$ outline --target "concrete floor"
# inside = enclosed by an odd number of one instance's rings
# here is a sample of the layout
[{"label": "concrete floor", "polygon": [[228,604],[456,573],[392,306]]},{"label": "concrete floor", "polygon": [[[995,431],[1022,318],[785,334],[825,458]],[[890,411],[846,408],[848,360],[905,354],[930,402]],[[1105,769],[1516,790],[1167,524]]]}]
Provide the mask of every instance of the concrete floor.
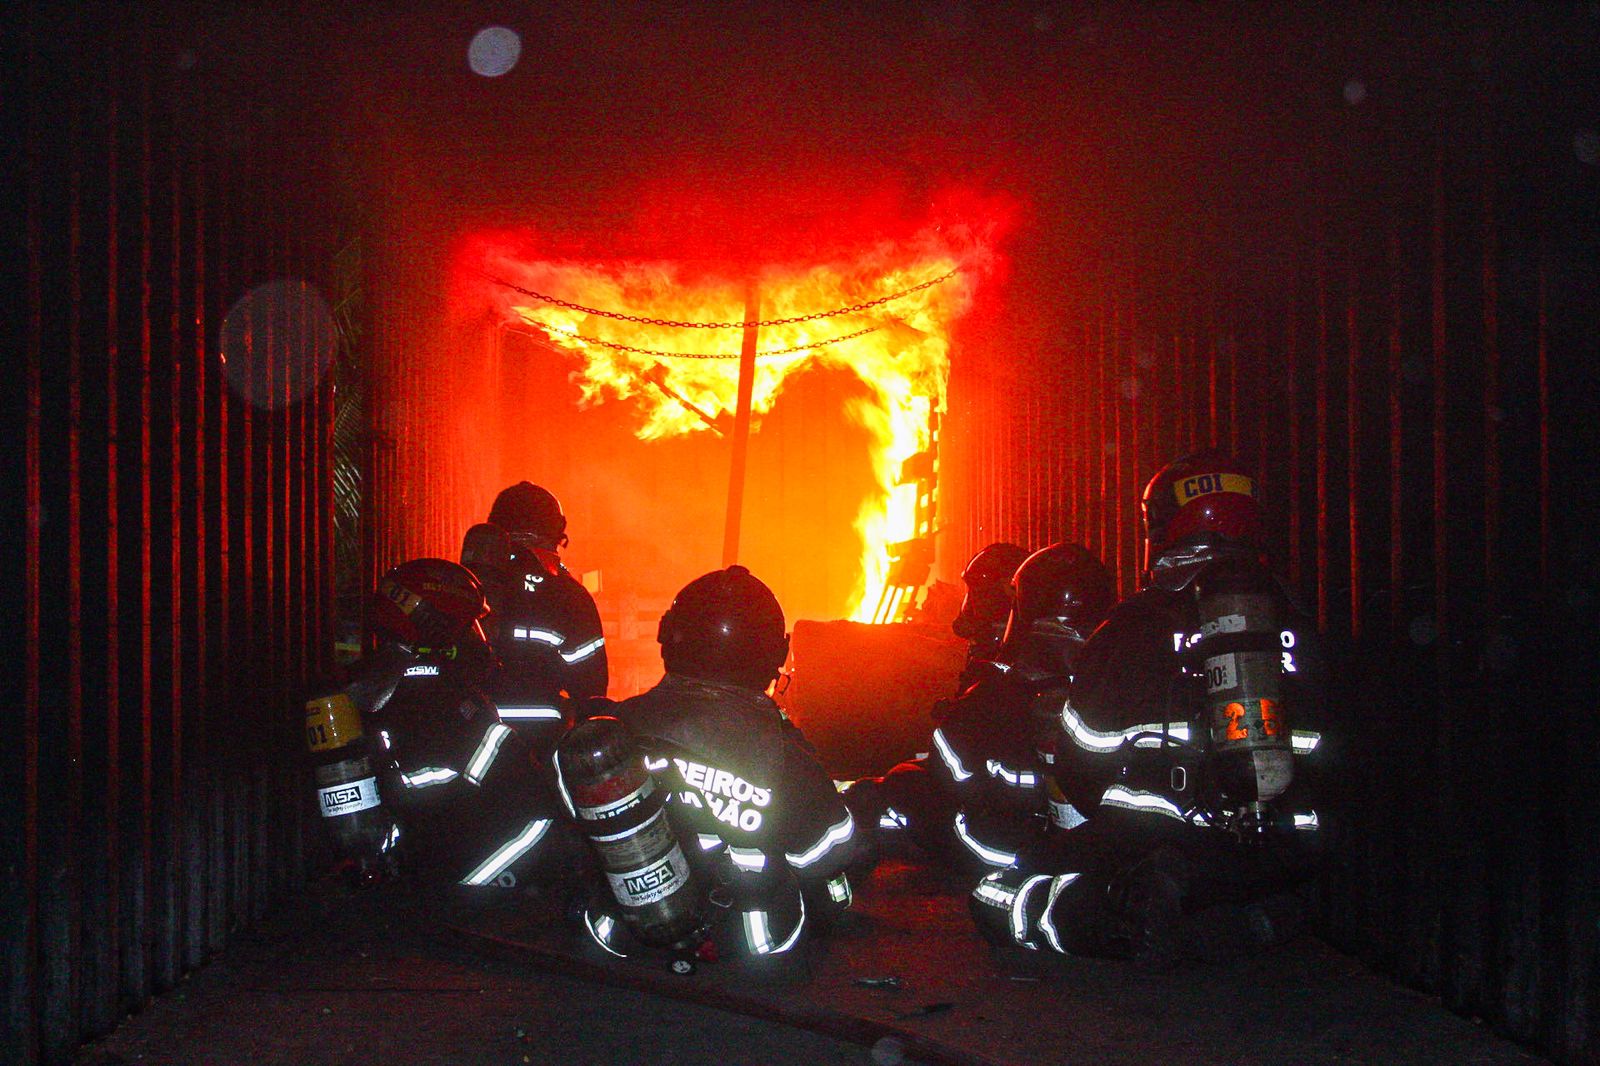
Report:
[{"label": "concrete floor", "polygon": [[[917,863],[884,863],[857,892],[857,916],[832,937],[809,983],[796,987],[754,987],[720,964],[683,979],[658,967],[598,968],[577,954],[561,923],[510,916],[450,913],[401,885],[354,894],[326,883],[237,942],[227,953],[79,1056],[78,1066],[118,1066],[129,1063],[313,1066],[576,1063],[629,1064],[932,1063],[1243,1064],[1529,1064],[1544,1061],[1445,1010],[1429,997],[1395,986],[1307,936],[1267,957],[1154,972],[1129,964],[1074,959],[1036,975],[999,968],[972,930],[958,882]],[[863,987],[858,979],[893,975],[903,982],[899,990]]]}]

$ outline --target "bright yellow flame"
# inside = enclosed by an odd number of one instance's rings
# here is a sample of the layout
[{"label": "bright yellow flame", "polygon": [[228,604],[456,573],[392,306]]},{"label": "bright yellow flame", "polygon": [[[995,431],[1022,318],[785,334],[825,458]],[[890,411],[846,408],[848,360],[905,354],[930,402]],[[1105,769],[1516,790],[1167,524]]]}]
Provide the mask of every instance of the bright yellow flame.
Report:
[{"label": "bright yellow flame", "polygon": [[[944,281],[861,311],[760,328],[757,343],[758,357],[753,385],[752,416],[769,412],[787,375],[810,363],[851,369],[869,389],[870,397],[847,400],[844,414],[867,430],[877,493],[862,502],[854,525],[861,542],[861,572],[848,614],[857,621],[870,621],[889,574],[886,546],[914,535],[915,487],[895,487],[903,461],[930,446],[930,415],[945,410],[950,326],[970,304],[972,281],[961,271]],[[531,299],[507,288],[501,295],[507,317],[538,327],[555,344],[582,357],[584,365],[573,375],[587,405],[613,397],[635,400],[646,417],[636,436],[648,440],[706,430],[709,420],[730,429],[736,408],[741,328],[709,330],[621,320]],[[592,308],[669,321],[742,322],[746,316],[743,280],[685,279],[673,263],[507,262],[487,264],[490,273],[520,286]],[[912,245],[883,246],[856,263],[795,269],[767,268],[758,278],[760,320],[800,317],[875,300],[957,271],[960,263],[931,231]],[[662,357],[607,346],[600,341],[652,352],[725,355],[716,359]],[[835,343],[828,342],[864,330],[871,332]]]}]

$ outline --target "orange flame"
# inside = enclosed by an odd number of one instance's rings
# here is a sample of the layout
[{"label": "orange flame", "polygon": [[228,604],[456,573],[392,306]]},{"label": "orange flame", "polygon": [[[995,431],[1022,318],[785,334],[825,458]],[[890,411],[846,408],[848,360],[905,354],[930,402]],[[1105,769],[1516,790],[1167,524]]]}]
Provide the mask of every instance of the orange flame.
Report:
[{"label": "orange flame", "polygon": [[[862,565],[849,613],[854,620],[869,622],[889,575],[888,545],[914,536],[915,486],[897,486],[903,461],[930,446],[930,416],[945,409],[951,326],[970,305],[977,257],[970,247],[958,254],[931,228],[910,242],[880,246],[853,262],[798,268],[766,267],[756,276],[760,320],[804,319],[759,327],[752,405],[753,422],[771,408],[789,375],[812,363],[850,369],[867,387],[871,398],[847,401],[845,415],[868,431],[877,492],[861,502],[855,523]],[[505,320],[526,323],[583,360],[573,376],[587,405],[621,398],[638,404],[645,418],[636,435],[645,440],[732,427],[736,405],[742,328],[684,328],[668,322],[744,322],[745,280],[691,275],[682,265],[656,262],[587,263],[562,260],[533,262],[491,258],[484,266],[490,275],[507,283],[496,295]],[[566,304],[532,298],[518,289],[556,296]],[[590,312],[616,312],[654,321],[631,321]],[[904,292],[899,298],[859,307]],[[816,316],[847,307],[847,313]]]}]

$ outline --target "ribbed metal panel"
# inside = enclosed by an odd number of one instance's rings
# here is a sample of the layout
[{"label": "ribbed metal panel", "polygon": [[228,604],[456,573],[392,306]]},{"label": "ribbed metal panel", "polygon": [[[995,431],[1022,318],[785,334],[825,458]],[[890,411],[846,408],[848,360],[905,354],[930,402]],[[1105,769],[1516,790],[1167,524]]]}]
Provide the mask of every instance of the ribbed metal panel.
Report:
[{"label": "ribbed metal panel", "polygon": [[228,307],[256,285],[278,277],[316,279],[325,255],[296,234],[307,217],[287,202],[246,195],[265,176],[206,134],[206,90],[186,84],[157,42],[161,28],[124,12],[115,29],[85,10],[33,8],[18,38],[16,105],[26,146],[15,219],[26,253],[17,291],[28,294],[15,380],[25,443],[14,473],[19,549],[11,578],[22,595],[26,656],[3,795],[5,1004],[0,1060],[66,1062],[80,1042],[102,1034],[222,947],[230,935],[302,880],[300,823],[304,810],[294,698],[325,663],[330,554],[327,455],[321,444],[333,398],[283,338],[312,328],[290,316],[247,326],[266,391],[251,404],[226,383],[218,334]]},{"label": "ribbed metal panel", "polygon": [[[1153,296],[1161,276],[1129,281],[1109,269],[1086,285],[1097,294],[1015,380],[957,367],[949,471],[965,522],[947,533],[942,560],[949,577],[976,548],[995,540],[1077,539],[1101,555],[1125,592],[1135,587],[1139,489],[1162,463],[1206,444],[1229,448],[1260,472],[1276,563],[1340,651],[1336,689],[1348,755],[1333,802],[1344,822],[1320,920],[1331,941],[1565,1062],[1593,1062],[1599,871],[1595,838],[1595,562],[1592,543],[1595,419],[1600,238],[1590,200],[1593,178],[1547,141],[1538,157],[1517,159],[1510,144],[1445,144],[1401,176],[1334,170],[1304,241],[1288,235],[1290,270],[1214,298]],[[1040,493],[1039,470],[1056,479],[1055,493]]]}]

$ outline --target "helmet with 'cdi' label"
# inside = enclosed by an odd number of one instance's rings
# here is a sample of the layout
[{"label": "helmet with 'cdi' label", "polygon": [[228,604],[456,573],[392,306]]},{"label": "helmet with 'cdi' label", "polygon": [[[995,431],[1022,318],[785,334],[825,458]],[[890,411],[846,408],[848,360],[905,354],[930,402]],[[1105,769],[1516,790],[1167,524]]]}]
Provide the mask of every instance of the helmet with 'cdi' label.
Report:
[{"label": "helmet with 'cdi' label", "polygon": [[1206,536],[1259,548],[1261,536],[1261,512],[1254,479],[1230,457],[1220,451],[1206,450],[1173,461],[1153,476],[1147,484],[1140,502],[1145,534],[1145,567],[1148,571],[1162,554],[1184,542]]}]

